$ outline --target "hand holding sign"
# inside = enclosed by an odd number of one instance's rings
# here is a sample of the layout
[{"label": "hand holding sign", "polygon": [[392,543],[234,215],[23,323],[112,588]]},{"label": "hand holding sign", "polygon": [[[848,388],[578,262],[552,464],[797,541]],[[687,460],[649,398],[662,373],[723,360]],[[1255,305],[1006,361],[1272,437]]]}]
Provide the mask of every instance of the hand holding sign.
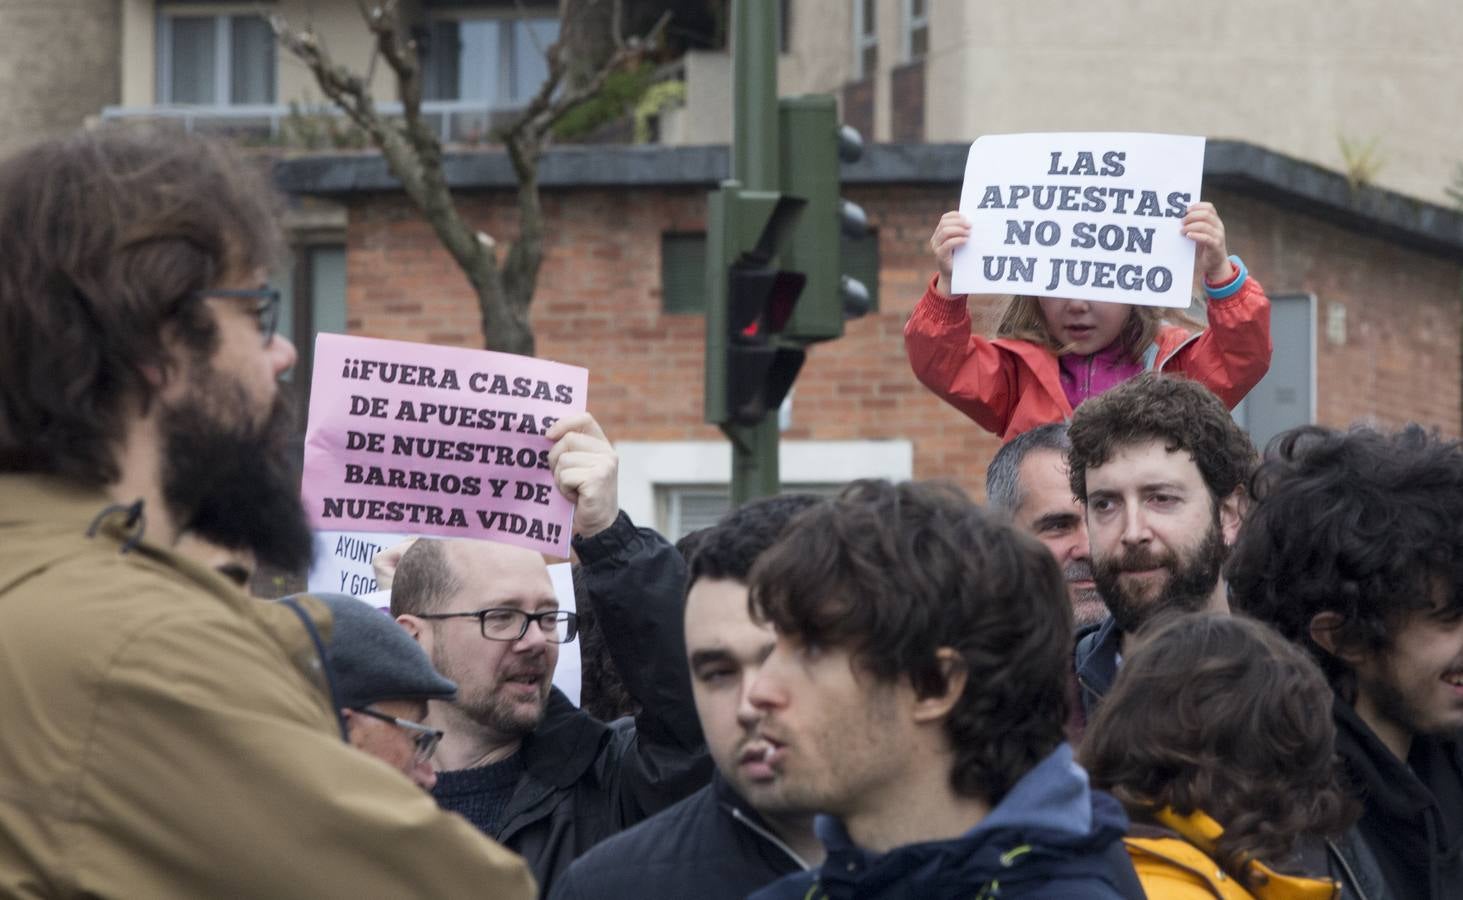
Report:
[{"label": "hand holding sign", "polygon": [[1235,277],[1235,268],[1229,260],[1229,253],[1223,224],[1213,204],[1206,202],[1193,204],[1183,221],[1183,234],[1195,242],[1198,248],[1197,267],[1211,285],[1228,282]]},{"label": "hand holding sign", "polygon": [[937,291],[944,296],[951,296],[951,279],[953,271],[953,258],[955,251],[966,243],[970,235],[970,222],[958,211],[950,211],[942,216],[930,241],[931,248],[936,258],[938,269]]},{"label": "hand holding sign", "polygon": [[569,416],[555,423],[546,433],[547,438],[557,441],[549,453],[549,464],[559,491],[570,502],[576,504],[573,522],[574,533],[585,538],[595,535],[612,525],[618,514],[618,456],[596,421],[588,412]]}]

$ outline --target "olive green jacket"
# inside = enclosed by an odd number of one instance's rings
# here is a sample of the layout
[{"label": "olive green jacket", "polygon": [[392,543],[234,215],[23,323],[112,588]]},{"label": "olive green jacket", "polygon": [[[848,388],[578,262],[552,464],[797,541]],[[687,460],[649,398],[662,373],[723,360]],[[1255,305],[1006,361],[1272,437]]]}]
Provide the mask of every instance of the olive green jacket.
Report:
[{"label": "olive green jacket", "polygon": [[[526,865],[384,764],[345,745],[323,684],[317,645],[294,609],[249,598],[221,577],[147,540],[144,517],[128,527],[128,512],[99,494],[40,476],[0,475],[0,897],[458,897],[533,898],[536,892]],[[327,642],[330,618],[324,605],[309,599],[303,607]]]}]

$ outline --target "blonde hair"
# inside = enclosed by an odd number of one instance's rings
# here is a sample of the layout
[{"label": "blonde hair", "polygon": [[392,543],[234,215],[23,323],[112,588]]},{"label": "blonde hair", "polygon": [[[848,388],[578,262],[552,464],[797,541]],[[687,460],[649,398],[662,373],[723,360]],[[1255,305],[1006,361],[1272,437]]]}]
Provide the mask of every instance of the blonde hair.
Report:
[{"label": "blonde hair", "polygon": [[[1134,304],[1130,308],[1130,314],[1118,339],[1133,362],[1141,362],[1144,352],[1155,341],[1162,326],[1167,323],[1193,331],[1200,331],[1204,326],[1182,310]],[[996,338],[1027,341],[1046,348],[1058,356],[1071,351],[1070,346],[1059,343],[1047,328],[1037,297],[1017,294],[1011,298],[996,328]]]}]

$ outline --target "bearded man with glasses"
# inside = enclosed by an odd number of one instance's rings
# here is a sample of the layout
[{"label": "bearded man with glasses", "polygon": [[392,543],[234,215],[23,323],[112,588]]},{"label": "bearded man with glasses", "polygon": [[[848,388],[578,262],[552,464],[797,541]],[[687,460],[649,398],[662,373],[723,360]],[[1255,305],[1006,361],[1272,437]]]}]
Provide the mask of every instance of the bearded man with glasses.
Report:
[{"label": "bearded man with glasses", "polygon": [[0,162],[0,620],[0,896],[177,897],[532,897],[528,868],[399,776],[342,743],[339,702],[328,691],[322,645],[335,631],[329,609],[307,596],[289,605],[259,602],[195,557],[179,536],[243,561],[298,572],[311,560],[311,534],[301,501],[289,402],[279,380],[297,359],[292,343],[276,331],[278,302],[265,277],[281,262],[280,204],[259,166],[205,137],[164,130],[102,127],[47,141]]},{"label": "bearded man with glasses", "polygon": [[595,844],[688,796],[710,781],[711,767],[692,697],[680,618],[686,566],[675,548],[651,530],[638,528],[617,508],[617,455],[593,417],[583,414],[560,420],[547,433],[556,442],[548,457],[559,491],[576,504],[574,548],[606,647],[638,709],[636,716],[605,724],[576,707],[552,685],[560,645],[578,636],[575,613],[560,610],[542,556],[532,551],[485,541],[420,539],[403,555],[392,582],[391,612],[426,651],[436,670],[459,685],[455,702],[432,702],[426,724],[445,730],[434,793],[440,803],[527,860],[544,895],[571,861]]}]

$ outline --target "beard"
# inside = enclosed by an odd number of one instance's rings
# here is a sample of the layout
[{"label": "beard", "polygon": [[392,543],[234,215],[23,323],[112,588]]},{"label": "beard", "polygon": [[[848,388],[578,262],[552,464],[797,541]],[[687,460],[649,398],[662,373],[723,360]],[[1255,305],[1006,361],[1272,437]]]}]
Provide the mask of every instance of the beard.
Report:
[{"label": "beard", "polygon": [[248,421],[249,398],[243,387],[208,369],[184,398],[162,409],[160,418],[164,455],[162,478],[163,498],[179,528],[221,548],[251,550],[260,564],[291,572],[302,572],[311,561],[313,538],[299,490],[299,470],[292,447],[293,409],[283,389],[277,395],[263,423]]},{"label": "beard", "polygon": [[[455,665],[453,656],[446,651],[442,635],[438,633],[433,640],[431,661],[437,672],[458,685],[458,695],[452,705],[474,723],[506,739],[525,737],[536,729],[543,719],[552,685],[553,668],[545,654],[519,661],[504,661],[505,669],[499,672],[492,683],[483,684],[479,673]],[[503,694],[502,683],[515,675],[533,674],[541,678],[537,702],[533,704],[515,702]]]},{"label": "beard", "polygon": [[[1144,549],[1128,549],[1116,557],[1095,561],[1094,578],[1098,592],[1118,626],[1125,633],[1134,633],[1160,612],[1192,613],[1205,608],[1218,582],[1221,567],[1227,554],[1216,509],[1213,521],[1196,548],[1181,557],[1175,550],[1159,553]],[[1146,598],[1138,591],[1125,588],[1121,576],[1128,572],[1155,569],[1166,569],[1169,575],[1151,598]]]},{"label": "beard", "polygon": [[1064,570],[1064,577],[1068,585],[1068,593],[1072,608],[1074,629],[1078,629],[1101,622],[1109,614],[1099,591],[1096,587],[1074,590],[1071,586],[1071,582],[1086,581],[1095,581],[1095,575],[1092,564],[1086,560],[1077,560],[1068,564]]}]

